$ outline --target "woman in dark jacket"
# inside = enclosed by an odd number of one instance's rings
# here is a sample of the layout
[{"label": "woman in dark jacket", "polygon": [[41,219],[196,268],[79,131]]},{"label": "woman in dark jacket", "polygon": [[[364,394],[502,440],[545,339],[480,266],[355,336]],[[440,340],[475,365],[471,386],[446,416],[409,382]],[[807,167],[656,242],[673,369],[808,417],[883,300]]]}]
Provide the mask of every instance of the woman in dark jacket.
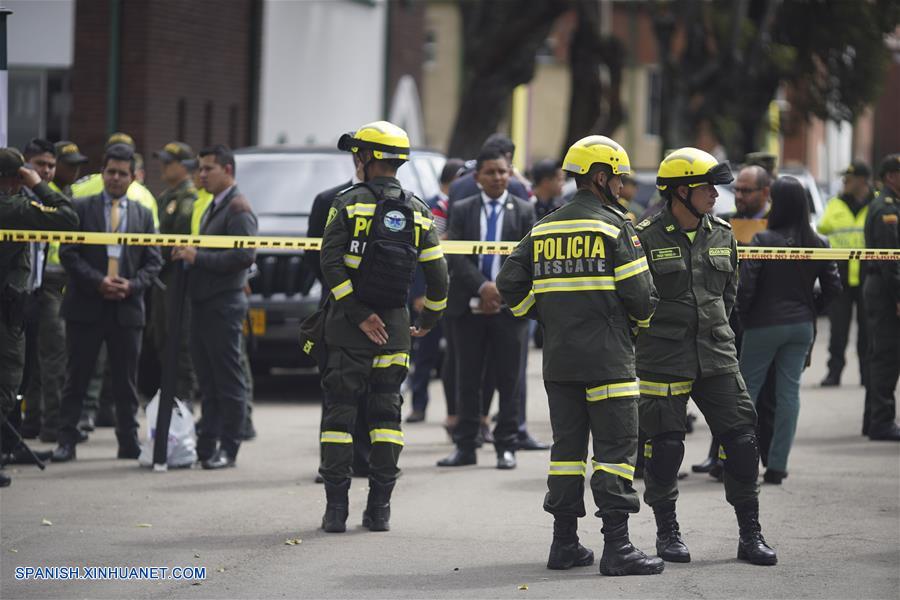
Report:
[{"label": "woman in dark jacket", "polygon": [[[776,397],[775,421],[764,482],[779,484],[787,475],[787,460],[798,423],[800,378],[814,339],[816,315],[842,291],[835,261],[807,260],[746,260],[741,263],[737,307],[744,329],[740,358],[740,368],[752,399],[756,401],[770,365],[774,362],[776,373],[775,393]],[[798,179],[787,176],[778,179],[771,188],[772,205],[768,220],[768,229],[754,235],[751,246],[780,247],[828,247],[827,242],[815,234],[809,222],[809,207],[805,189]],[[821,289],[821,298],[814,298],[814,283],[818,279]]]}]

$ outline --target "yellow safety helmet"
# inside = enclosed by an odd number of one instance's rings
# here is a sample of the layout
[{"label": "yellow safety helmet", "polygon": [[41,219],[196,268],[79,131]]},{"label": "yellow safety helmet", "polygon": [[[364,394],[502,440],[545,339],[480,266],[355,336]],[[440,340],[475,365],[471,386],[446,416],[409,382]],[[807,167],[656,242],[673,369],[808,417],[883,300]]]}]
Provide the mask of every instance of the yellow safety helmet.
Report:
[{"label": "yellow safety helmet", "polygon": [[574,143],[568,150],[563,161],[563,170],[573,174],[580,175],[587,174],[593,165],[599,163],[607,165],[611,167],[613,175],[621,175],[631,172],[629,158],[623,147],[613,140],[607,137],[599,135],[591,135],[583,138]]},{"label": "yellow safety helmet", "polygon": [[356,153],[361,148],[372,149],[374,159],[393,159],[408,160],[410,149],[409,137],[405,130],[387,121],[376,121],[363,126],[355,132],[346,133],[340,137],[337,149]]},{"label": "yellow safety helmet", "polygon": [[732,182],[734,178],[727,163],[719,163],[715,157],[704,151],[691,147],[684,147],[673,151],[664,158],[659,167],[656,184],[659,190],[666,190],[670,186],[686,185],[690,187],[695,187],[706,184],[723,185]]}]

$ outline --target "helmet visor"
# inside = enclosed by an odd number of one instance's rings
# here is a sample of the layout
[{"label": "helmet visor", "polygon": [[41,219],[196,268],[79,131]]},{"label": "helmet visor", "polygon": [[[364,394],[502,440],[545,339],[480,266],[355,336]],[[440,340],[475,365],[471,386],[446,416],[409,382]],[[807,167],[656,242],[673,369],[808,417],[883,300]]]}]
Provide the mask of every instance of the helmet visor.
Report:
[{"label": "helmet visor", "polygon": [[734,179],[733,175],[728,164],[725,162],[718,164],[714,167],[706,174],[708,183],[715,185],[725,185],[731,183]]}]

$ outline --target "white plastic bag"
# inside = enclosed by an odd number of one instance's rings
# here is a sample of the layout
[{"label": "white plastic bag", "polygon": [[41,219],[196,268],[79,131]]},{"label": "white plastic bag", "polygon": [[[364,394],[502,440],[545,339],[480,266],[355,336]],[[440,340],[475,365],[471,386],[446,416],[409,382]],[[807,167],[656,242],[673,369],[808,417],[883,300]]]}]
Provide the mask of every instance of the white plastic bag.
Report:
[{"label": "white plastic bag", "polygon": [[[183,402],[175,398],[169,430],[167,446],[167,465],[174,468],[189,467],[197,460],[196,447],[196,436],[193,416]],[[157,419],[160,399],[159,392],[146,407],[147,427],[147,436],[142,443],[139,459],[141,466],[150,467],[153,463],[153,452]]]}]

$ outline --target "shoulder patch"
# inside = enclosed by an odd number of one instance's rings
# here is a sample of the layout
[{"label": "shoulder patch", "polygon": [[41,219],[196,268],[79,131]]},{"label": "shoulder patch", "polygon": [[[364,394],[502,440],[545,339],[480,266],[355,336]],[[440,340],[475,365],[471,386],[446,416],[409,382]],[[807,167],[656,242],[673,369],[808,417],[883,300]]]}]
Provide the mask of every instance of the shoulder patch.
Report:
[{"label": "shoulder patch", "polygon": [[635,230],[641,231],[652,223],[653,222],[649,219],[644,219],[635,226]]},{"label": "shoulder patch", "polygon": [[326,227],[331,222],[338,213],[338,209],[333,206],[329,208],[329,210],[326,221]]},{"label": "shoulder patch", "polygon": [[727,221],[717,216],[713,216],[713,221],[727,228],[728,229],[732,229],[732,228],[731,224]]},{"label": "shoulder patch", "polygon": [[900,221],[900,217],[896,214],[886,214],[882,216],[882,221],[887,224],[896,224]]},{"label": "shoulder patch", "polygon": [[58,211],[56,207],[47,206],[36,201],[33,200],[29,202],[33,206],[46,213],[54,213]]}]

